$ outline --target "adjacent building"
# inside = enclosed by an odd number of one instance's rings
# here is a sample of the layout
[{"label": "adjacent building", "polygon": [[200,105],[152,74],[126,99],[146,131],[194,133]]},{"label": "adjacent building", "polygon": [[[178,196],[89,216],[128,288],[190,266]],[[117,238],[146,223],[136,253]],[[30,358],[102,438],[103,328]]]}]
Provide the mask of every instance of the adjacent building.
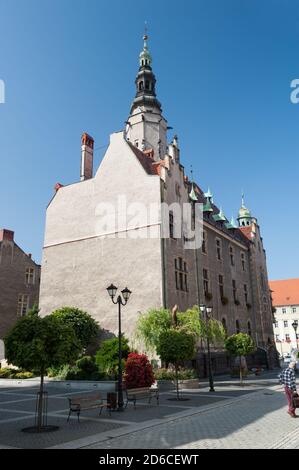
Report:
[{"label": "adjacent building", "polygon": [[[40,301],[41,313],[45,315],[64,305],[72,305],[90,312],[99,322],[101,327],[113,333],[118,331],[117,313],[105,289],[112,282],[119,288],[128,287],[133,293],[128,304],[123,310],[123,329],[126,335],[133,336],[139,314],[153,308],[178,306],[182,310],[200,303],[213,306],[213,316],[224,323],[229,335],[241,331],[251,335],[265,357],[273,345],[272,310],[267,272],[266,255],[257,220],[246,207],[243,196],[237,223],[226,218],[222,209],[217,207],[211,190],[204,192],[194,180],[186,175],[180,154],[178,138],[175,134],[169,143],[167,134],[170,129],[156,95],[156,79],[152,69],[152,58],[148,48],[148,38],[144,35],[144,46],[139,58],[139,70],[135,81],[136,92],[124,130],[110,135],[110,144],[97,171],[93,174],[93,159],[94,139],[85,132],[82,137],[80,181],[69,185],[56,184],[54,196],[47,209],[45,237],[43,253]],[[193,229],[198,218],[203,219],[203,237],[200,245],[192,248],[188,245],[191,231],[186,226],[183,214],[185,205],[190,206]],[[222,354],[219,368],[227,368],[227,360]],[[214,366],[217,370],[217,357]]]},{"label": "adjacent building", "polygon": [[299,339],[299,278],[297,279],[293,279],[270,281],[269,283],[272,295],[273,306],[275,310],[274,317],[275,317],[274,330],[274,334],[277,351],[282,356],[286,356],[290,354],[293,349],[298,349]]},{"label": "adjacent building", "polygon": [[14,232],[3,228],[0,232],[0,341],[5,335],[18,319],[27,313],[29,309],[33,307],[34,304],[38,304],[39,298],[40,274],[40,266],[33,261],[31,255],[26,253],[18,246],[14,240]]}]

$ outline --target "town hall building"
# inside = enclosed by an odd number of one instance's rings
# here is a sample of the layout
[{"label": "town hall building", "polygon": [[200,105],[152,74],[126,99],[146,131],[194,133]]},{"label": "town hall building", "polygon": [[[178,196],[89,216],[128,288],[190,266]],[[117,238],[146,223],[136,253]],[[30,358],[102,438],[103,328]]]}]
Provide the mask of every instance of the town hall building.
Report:
[{"label": "town hall building", "polygon": [[[136,92],[124,130],[111,134],[109,146],[97,171],[93,172],[94,139],[85,132],[82,137],[81,172],[79,182],[63,186],[57,183],[54,196],[47,209],[42,265],[40,300],[41,315],[45,315],[62,306],[74,306],[89,312],[99,323],[102,328],[114,334],[118,332],[117,312],[105,290],[112,283],[120,289],[127,287],[133,292],[123,312],[122,321],[124,334],[133,337],[138,316],[151,308],[167,307],[171,309],[176,305],[182,311],[194,305],[204,304],[213,307],[213,317],[223,323],[229,335],[238,332],[250,333],[261,351],[269,351],[273,344],[272,306],[268,282],[266,255],[258,221],[245,206],[244,196],[236,223],[227,219],[222,210],[215,205],[211,191],[204,192],[197,183],[186,176],[176,135],[169,143],[167,135],[169,128],[156,94],[156,79],[152,69],[152,58],[148,48],[148,36],[144,35],[144,46],[139,58],[139,70],[135,81]],[[182,207],[190,204],[194,227],[198,213],[203,217],[201,246],[186,247],[187,234],[171,209],[165,222],[164,211],[151,209],[163,205]],[[167,224],[169,236],[163,236]]]}]

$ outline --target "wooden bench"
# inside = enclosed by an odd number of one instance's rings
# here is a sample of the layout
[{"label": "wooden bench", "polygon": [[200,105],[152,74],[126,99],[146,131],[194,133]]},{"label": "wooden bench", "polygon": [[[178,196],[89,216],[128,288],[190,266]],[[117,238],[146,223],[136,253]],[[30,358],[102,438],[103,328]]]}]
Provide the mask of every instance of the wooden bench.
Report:
[{"label": "wooden bench", "polygon": [[156,398],[157,404],[158,406],[159,404],[159,388],[143,387],[143,388],[125,389],[127,403],[126,401],[125,409],[127,406],[129,401],[132,401],[134,404],[134,409],[136,409],[136,401],[140,399],[148,399],[150,404],[151,402],[152,397]]},{"label": "wooden bench", "polygon": [[70,419],[71,413],[77,413],[78,421],[80,423],[80,415],[81,411],[100,408],[100,416],[103,409],[106,405],[103,402],[100,391],[95,393],[87,395],[76,396],[68,399],[69,403],[69,413],[67,421]]}]

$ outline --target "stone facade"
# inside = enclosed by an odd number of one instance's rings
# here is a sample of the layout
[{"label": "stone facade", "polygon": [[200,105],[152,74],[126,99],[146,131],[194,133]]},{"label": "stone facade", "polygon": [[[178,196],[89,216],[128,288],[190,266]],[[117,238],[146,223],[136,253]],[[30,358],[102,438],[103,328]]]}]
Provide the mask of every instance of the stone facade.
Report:
[{"label": "stone facade", "polygon": [[31,255],[26,254],[14,241],[14,232],[4,229],[0,231],[0,293],[0,339],[2,339],[8,331],[21,316],[26,314],[29,309],[33,307],[34,304],[38,304],[39,298],[40,272],[40,266],[31,259]]},{"label": "stone facade", "polygon": [[[105,290],[112,282],[121,289],[127,286],[133,293],[128,304],[123,310],[123,329],[126,335],[133,336],[139,313],[160,306],[171,308],[177,305],[181,311],[200,303],[213,306],[213,316],[224,323],[229,334],[241,331],[251,334],[260,348],[267,349],[273,341],[271,299],[267,283],[266,258],[257,222],[243,203],[238,216],[239,226],[229,222],[214,203],[210,191],[204,193],[196,183],[187,178],[181,160],[177,136],[167,145],[167,125],[155,93],[155,79],[151,67],[151,57],[147,48],[147,36],[140,58],[140,67],[136,82],[137,91],[124,131],[111,135],[110,144],[96,175],[90,179],[90,174],[79,183],[66,186],[56,185],[56,193],[47,210],[45,239],[42,266],[40,307],[43,316],[64,305],[79,307],[91,313],[105,330],[117,334],[117,312]],[[194,225],[197,207],[202,207],[204,242],[198,249],[186,249],[184,229],[179,237],[173,234],[177,221],[165,215],[162,209],[163,203],[170,205],[176,203],[181,209],[185,203],[191,205]],[[165,226],[169,226],[170,236],[163,238]],[[92,147],[89,151],[89,168],[92,168]],[[82,162],[87,158],[84,152]]]}]

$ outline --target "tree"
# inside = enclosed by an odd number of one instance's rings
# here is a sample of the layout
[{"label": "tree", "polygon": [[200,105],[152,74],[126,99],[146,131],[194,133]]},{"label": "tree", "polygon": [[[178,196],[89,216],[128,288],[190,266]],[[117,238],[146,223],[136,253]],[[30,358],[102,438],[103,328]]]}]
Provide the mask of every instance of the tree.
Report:
[{"label": "tree", "polygon": [[194,357],[196,341],[195,336],[183,329],[177,328],[171,328],[160,333],[157,348],[157,353],[161,358],[165,362],[173,364],[175,368],[176,377],[176,381],[177,399],[180,400],[179,392],[178,369],[180,362],[192,359]]},{"label": "tree", "polygon": [[71,307],[64,307],[57,310],[52,313],[53,316],[62,320],[66,324],[70,325],[74,330],[77,337],[81,343],[83,349],[86,350],[91,343],[96,339],[99,333],[100,329],[99,324],[93,319],[91,315],[77,308]]},{"label": "tree", "polygon": [[171,326],[171,315],[168,309],[160,308],[162,309],[151,309],[147,312],[139,316],[137,323],[136,334],[137,338],[143,341],[145,346],[149,352],[155,352],[158,344],[160,334],[168,330]]},{"label": "tree", "polygon": [[125,381],[127,389],[133,388],[146,387],[150,387],[155,381],[152,365],[149,361],[147,356],[143,354],[131,353],[128,356],[125,366]]},{"label": "tree", "polygon": [[226,339],[225,344],[225,348],[231,355],[239,357],[240,363],[240,385],[243,381],[242,366],[242,357],[252,353],[256,350],[255,344],[252,338],[247,334],[243,333],[239,333],[231,336]]},{"label": "tree", "polygon": [[20,318],[4,339],[5,345],[6,358],[9,363],[26,370],[39,370],[41,379],[40,384],[37,431],[42,431],[42,425],[43,399],[44,387],[44,376],[48,368],[53,367],[58,367],[68,362],[76,359],[81,351],[81,345],[72,327],[64,323],[61,319],[51,315],[41,318],[36,310]]},{"label": "tree", "polygon": [[[103,341],[102,345],[96,354],[96,363],[100,370],[108,375],[114,375],[115,379],[117,376],[118,368],[119,346],[119,342],[118,337]],[[125,361],[131,351],[129,346],[128,341],[123,335],[121,340],[122,348],[122,353],[123,371],[125,366]]]},{"label": "tree", "polygon": [[219,342],[223,343],[226,333],[222,323],[214,319],[211,319],[207,322],[203,319],[202,314],[198,306],[195,306],[183,312],[173,312],[173,316],[169,309],[153,309],[144,314],[139,317],[137,324],[136,334],[139,339],[142,339],[149,351],[153,352],[157,351],[157,347],[159,343],[159,335],[174,326],[182,329],[194,336],[197,340],[201,339],[205,340],[209,337],[210,343],[214,344]]}]

